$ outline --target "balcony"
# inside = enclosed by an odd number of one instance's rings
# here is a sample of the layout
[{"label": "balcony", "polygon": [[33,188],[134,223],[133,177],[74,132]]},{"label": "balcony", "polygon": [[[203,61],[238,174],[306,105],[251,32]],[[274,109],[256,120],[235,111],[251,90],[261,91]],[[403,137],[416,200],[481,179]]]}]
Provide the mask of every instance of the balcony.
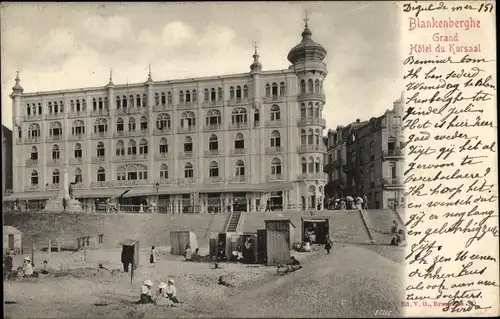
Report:
[{"label": "balcony", "polygon": [[128,137],[132,137],[147,136],[149,133],[147,129],[142,129],[144,130],[137,130],[121,131],[117,131],[113,133],[113,137],[124,137],[124,136]]},{"label": "balcony", "polygon": [[63,140],[63,136],[61,135],[50,135],[48,136],[47,137],[47,141],[61,141]]},{"label": "balcony", "polygon": [[164,160],[172,158],[172,157],[171,153],[167,152],[165,153],[156,153],[155,155],[155,159],[158,160]]},{"label": "balcony", "polygon": [[204,130],[207,131],[217,131],[222,129],[222,124],[220,123],[218,124],[205,124],[204,126]]},{"label": "balcony", "polygon": [[404,155],[402,150],[400,149],[395,149],[391,150],[383,150],[382,152],[384,160],[386,157],[387,159],[394,158],[404,158]]},{"label": "balcony", "polygon": [[181,102],[177,105],[177,109],[193,109],[197,107],[198,105],[198,103],[196,102]]},{"label": "balcony", "polygon": [[97,163],[102,163],[106,161],[106,160],[105,156],[93,156],[92,159],[92,163],[96,164]]},{"label": "balcony", "polygon": [[39,160],[37,159],[27,159],[25,163],[26,167],[31,167],[38,166],[39,164]]},{"label": "balcony", "polygon": [[105,109],[101,109],[103,110],[91,110],[90,112],[90,116],[96,117],[105,116],[109,116],[109,110]]},{"label": "balcony", "polygon": [[131,107],[126,109],[127,114],[138,114],[147,113],[148,109],[148,108],[144,106],[142,107]]},{"label": "balcony", "polygon": [[161,105],[157,105],[153,106],[153,111],[156,112],[171,111],[173,110],[173,106],[170,104],[159,104]]},{"label": "balcony", "polygon": [[148,159],[148,154],[127,154],[129,155],[117,156],[115,155],[113,158],[114,161],[119,162],[138,161],[143,161]]},{"label": "balcony", "polygon": [[38,143],[42,142],[42,138],[39,136],[36,136],[32,137],[26,137],[23,139],[16,139],[16,144],[28,143]]},{"label": "balcony", "polygon": [[197,182],[195,178],[180,178],[179,180],[178,178],[177,184],[182,187],[183,186],[196,184]]},{"label": "balcony", "polygon": [[45,117],[46,120],[60,119],[64,118],[64,113],[58,112],[60,113],[54,113],[46,114]]},{"label": "balcony", "polygon": [[59,158],[50,158],[52,159],[47,159],[47,165],[51,166],[55,165],[57,166],[61,164],[62,162],[63,161]]},{"label": "balcony", "polygon": [[191,126],[187,126],[179,127],[178,129],[178,133],[188,133],[195,132],[196,130],[196,126],[194,125],[189,125]]},{"label": "balcony", "polygon": [[301,118],[297,120],[297,123],[300,127],[300,125],[319,125],[323,128],[327,127],[326,126],[326,120],[322,118]]},{"label": "balcony", "polygon": [[247,182],[248,180],[248,176],[244,175],[239,175],[237,176],[232,176],[230,179],[230,183],[240,183]]},{"label": "balcony", "polygon": [[179,152],[179,158],[193,158],[193,151],[185,151],[183,152]]},{"label": "balcony", "polygon": [[270,128],[280,127],[284,126],[285,122],[284,124],[285,121],[279,120],[270,120],[266,122],[267,127]]},{"label": "balcony", "polygon": [[254,121],[254,123],[253,127],[255,128],[259,128],[260,126],[260,121]]},{"label": "balcony", "polygon": [[43,115],[39,114],[35,115],[26,115],[24,116],[24,120],[25,122],[36,121],[40,121],[44,119]]},{"label": "balcony", "polygon": [[242,105],[250,103],[250,100],[247,98],[234,98],[229,100],[226,102],[230,105]]},{"label": "balcony", "polygon": [[103,181],[91,182],[90,184],[90,188],[101,188],[120,187],[141,186],[149,185],[153,185],[152,181],[146,180],[121,180],[117,181]]},{"label": "balcony", "polygon": [[265,152],[268,155],[272,155],[281,154],[285,152],[284,148],[280,147],[266,147]]},{"label": "balcony", "polygon": [[84,190],[86,189],[85,185],[81,182],[79,182],[77,183],[72,185],[73,189],[78,190]]},{"label": "balcony", "polygon": [[230,123],[229,128],[232,129],[248,129],[249,127],[248,122],[238,122],[236,123]]},{"label": "balcony", "polygon": [[68,114],[69,118],[79,118],[86,117],[87,115],[86,111],[73,111],[75,112],[71,112]]},{"label": "balcony", "polygon": [[68,138],[69,141],[81,141],[86,139],[86,135],[83,133],[81,134],[70,135]]},{"label": "balcony", "polygon": [[236,148],[231,151],[232,155],[236,155],[235,156],[239,155],[243,155],[247,154],[247,149],[243,148]]},{"label": "balcony", "polygon": [[171,127],[167,127],[167,128],[160,129],[156,128],[155,129],[153,134],[156,135],[160,135],[158,136],[170,134],[172,133],[172,131]]},{"label": "balcony", "polygon": [[397,177],[393,178],[383,178],[382,181],[383,186],[387,188],[402,188],[404,187],[404,183],[401,178]]},{"label": "balcony", "polygon": [[108,133],[107,131],[105,132],[98,132],[92,133],[91,138],[94,139],[101,139],[106,138],[108,137]]},{"label": "balcony", "polygon": [[60,184],[58,183],[54,183],[56,184],[49,184],[46,186],[46,190],[50,190],[48,191],[55,190],[59,190]]},{"label": "balcony", "polygon": [[270,96],[266,96],[264,99],[264,103],[271,103],[278,102],[282,102],[286,100],[286,96],[284,95],[281,96],[277,95],[274,95]]},{"label": "balcony", "polygon": [[219,177],[209,177],[205,180],[205,184],[219,184],[223,183],[223,179]]},{"label": "balcony", "polygon": [[319,100],[323,102],[323,104],[326,100],[325,95],[324,93],[313,92],[309,92],[311,93],[303,93],[299,94],[297,99],[299,102],[307,100]]},{"label": "balcony", "polygon": [[30,185],[25,187],[24,190],[29,192],[30,191],[40,191],[40,188],[38,184],[34,184],[36,185]]},{"label": "balcony", "polygon": [[160,185],[173,185],[175,184],[175,180],[174,179],[170,179],[166,178],[168,179],[161,179],[157,181],[156,180],[154,184],[158,183]]},{"label": "balcony", "polygon": [[219,100],[215,100],[205,101],[202,103],[202,107],[205,108],[210,108],[219,106],[223,106],[224,105],[224,101],[221,99]]},{"label": "balcony", "polygon": [[83,158],[81,157],[77,158],[71,158],[70,160],[70,164],[75,165],[79,165],[83,164]]},{"label": "balcony", "polygon": [[315,152],[326,153],[326,147],[323,145],[301,145],[297,147],[297,152],[300,153]]},{"label": "balcony", "polygon": [[274,174],[270,175],[267,175],[267,182],[273,182],[280,181],[284,181],[284,176],[280,174]]},{"label": "balcony", "polygon": [[305,180],[313,180],[322,181],[326,182],[328,179],[328,174],[324,173],[303,173],[298,175],[297,179],[300,180],[304,181]]},{"label": "balcony", "polygon": [[221,151],[217,149],[213,150],[208,150],[204,152],[206,158],[207,157],[212,157],[219,156],[221,155]]}]

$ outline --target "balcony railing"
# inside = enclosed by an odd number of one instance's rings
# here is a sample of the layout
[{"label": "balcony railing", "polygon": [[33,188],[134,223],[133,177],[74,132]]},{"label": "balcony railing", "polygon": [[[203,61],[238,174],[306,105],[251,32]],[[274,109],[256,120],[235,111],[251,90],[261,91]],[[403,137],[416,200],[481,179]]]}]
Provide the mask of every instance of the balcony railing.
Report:
[{"label": "balcony railing", "polygon": [[165,153],[156,153],[155,155],[155,159],[159,160],[168,159],[172,157],[171,153],[167,152]]},{"label": "balcony railing", "polygon": [[59,190],[59,183],[54,183],[56,184],[48,184],[46,187],[47,190]]},{"label": "balcony railing", "polygon": [[60,119],[64,117],[64,113],[58,112],[60,113],[54,113],[46,114],[45,117],[46,120],[56,119]]},{"label": "balcony railing", "polygon": [[27,159],[25,163],[27,167],[29,167],[38,166],[39,164],[39,160],[37,159]]},{"label": "balcony railing", "polygon": [[267,181],[269,182],[280,181],[284,181],[284,176],[280,174],[270,174],[272,175],[267,175]]},{"label": "balcony railing", "polygon": [[160,135],[171,134],[172,132],[172,131],[171,127],[167,127],[162,129],[155,128],[154,133],[154,135]]},{"label": "balcony railing", "polygon": [[235,155],[243,155],[247,153],[247,149],[243,148],[236,148],[232,150],[232,154]]},{"label": "balcony railing", "polygon": [[221,98],[220,100],[216,100],[204,101],[203,100],[202,107],[207,108],[213,107],[216,106],[221,106],[225,103],[224,102]]},{"label": "balcony railing", "polygon": [[186,152],[186,151],[184,152],[179,152],[179,157],[182,158],[192,158],[193,156],[193,151]]},{"label": "balcony railing", "polygon": [[189,109],[196,108],[198,104],[197,102],[179,102],[177,106],[178,109]]},{"label": "balcony railing", "polygon": [[49,158],[51,159],[47,159],[47,165],[60,165],[62,162],[63,161],[59,158]]},{"label": "balcony railing", "polygon": [[248,122],[237,122],[235,123],[231,122],[229,126],[230,129],[248,129],[249,125],[248,126]]},{"label": "balcony railing", "polygon": [[63,136],[61,135],[50,135],[48,136],[47,137],[47,141],[59,141],[63,140]]},{"label": "balcony railing", "polygon": [[232,105],[242,104],[246,104],[250,102],[251,101],[247,98],[232,98],[234,99],[230,99],[226,102],[229,104]]},{"label": "balcony railing", "polygon": [[310,92],[308,93],[300,93],[298,96],[298,101],[309,100],[319,100],[323,102],[325,102],[326,98],[324,93],[314,92]]},{"label": "balcony railing", "polygon": [[403,186],[404,184],[401,178],[397,177],[395,178],[384,178],[382,181],[383,185],[386,186]]},{"label": "balcony railing", "polygon": [[81,182],[77,183],[72,185],[73,189],[84,190],[86,189],[85,185]]},{"label": "balcony railing", "polygon": [[271,96],[266,96],[264,99],[264,103],[269,103],[276,102],[285,101],[286,97],[285,95],[273,95]]},{"label": "balcony railing", "polygon": [[167,179],[161,179],[155,182],[155,184],[158,183],[160,185],[172,185],[176,183],[175,179],[171,179],[165,178]]},{"label": "balcony railing", "polygon": [[24,187],[25,191],[39,191],[40,189],[39,185],[37,184],[33,185],[26,186],[25,189]]},{"label": "balcony railing", "polygon": [[105,109],[101,109],[103,110],[91,110],[90,112],[90,116],[108,116],[109,114],[109,110]]},{"label": "balcony railing", "polygon": [[326,147],[323,145],[300,145],[297,147],[297,151],[300,153],[305,152],[322,152],[322,153],[326,152]]},{"label": "balcony railing", "polygon": [[184,133],[195,132],[196,130],[196,126],[194,125],[190,125],[192,126],[187,126],[179,127],[178,129],[178,133]]},{"label": "balcony railing", "polygon": [[230,177],[230,183],[240,183],[248,181],[248,176],[244,175],[237,175],[239,176],[234,176]]},{"label": "balcony railing", "polygon": [[148,158],[148,154],[126,154],[128,155],[116,156],[116,154],[113,158],[113,160],[118,162],[129,161],[147,160]]},{"label": "balcony railing", "polygon": [[153,181],[147,180],[121,180],[117,181],[103,181],[91,182],[90,185],[91,188],[99,188],[118,187],[124,187],[137,186],[154,185]]},{"label": "balcony railing", "polygon": [[25,115],[24,119],[26,122],[31,121],[40,121],[42,120],[44,116],[40,114],[36,114],[38,115]]},{"label": "balcony railing", "polygon": [[214,150],[207,150],[204,152],[206,157],[220,156],[221,154],[220,150],[218,149]]},{"label": "balcony railing", "polygon": [[69,118],[75,118],[86,117],[87,113],[86,111],[73,111],[75,112],[71,112],[68,114]]},{"label": "balcony railing", "polygon": [[383,150],[383,157],[403,157],[404,155],[402,150],[400,149],[394,149],[392,150]]},{"label": "balcony railing", "polygon": [[83,132],[82,134],[80,134],[70,135],[68,138],[69,141],[72,141],[85,140],[86,136]]},{"label": "balcony railing", "polygon": [[323,127],[323,128],[326,127],[326,120],[322,118],[301,118],[297,120],[297,124],[300,125],[319,125]]},{"label": "balcony railing", "polygon": [[218,124],[205,124],[204,126],[204,130],[208,131],[212,131],[221,130],[222,128],[222,124],[220,123]]},{"label": "balcony railing", "polygon": [[108,133],[107,131],[105,132],[96,132],[92,133],[91,137],[93,138],[91,139],[97,139],[106,138],[108,137]]},{"label": "balcony railing", "polygon": [[149,134],[149,133],[148,129],[143,129],[139,130],[134,130],[124,131],[126,130],[121,131],[117,131],[113,133],[113,136],[116,137],[121,137],[125,136],[132,137],[145,136]]},{"label": "balcony railing", "polygon": [[303,173],[298,175],[298,180],[314,180],[327,181],[328,179],[328,174],[324,173]]},{"label": "balcony railing", "polygon": [[157,112],[166,111],[171,111],[173,108],[174,107],[170,104],[159,104],[161,105],[157,105],[153,106],[153,111]]},{"label": "balcony railing", "polygon": [[194,178],[181,178],[177,180],[177,184],[182,186],[183,185],[190,185],[198,183],[196,182],[198,181]]},{"label": "balcony railing", "polygon": [[205,181],[206,184],[219,184],[223,182],[223,179],[219,177],[208,177]]},{"label": "balcony railing", "polygon": [[106,160],[105,156],[93,156],[92,159],[92,163],[102,163],[106,161]]},{"label": "balcony railing", "polygon": [[265,152],[267,155],[271,155],[284,153],[284,148],[280,147],[266,147]]},{"label": "balcony railing", "polygon": [[284,125],[284,121],[282,120],[270,120],[266,122],[268,128],[279,127],[283,126]]}]

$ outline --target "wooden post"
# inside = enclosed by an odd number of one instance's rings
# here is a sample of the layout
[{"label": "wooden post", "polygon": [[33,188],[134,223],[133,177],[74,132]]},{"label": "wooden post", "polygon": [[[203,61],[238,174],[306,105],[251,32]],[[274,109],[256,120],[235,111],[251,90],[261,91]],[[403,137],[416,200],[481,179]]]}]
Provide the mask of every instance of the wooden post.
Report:
[{"label": "wooden post", "polygon": [[131,267],[131,285],[133,284],[133,280],[134,266],[134,258],[132,258]]},{"label": "wooden post", "polygon": [[34,266],[35,263],[35,251],[36,247],[35,243],[32,243],[31,261]]},{"label": "wooden post", "polygon": [[51,257],[52,244],[50,239],[48,242],[48,257],[50,261]]},{"label": "wooden post", "polygon": [[87,250],[85,244],[84,246],[84,261],[86,264],[87,260],[87,256],[86,252]]}]

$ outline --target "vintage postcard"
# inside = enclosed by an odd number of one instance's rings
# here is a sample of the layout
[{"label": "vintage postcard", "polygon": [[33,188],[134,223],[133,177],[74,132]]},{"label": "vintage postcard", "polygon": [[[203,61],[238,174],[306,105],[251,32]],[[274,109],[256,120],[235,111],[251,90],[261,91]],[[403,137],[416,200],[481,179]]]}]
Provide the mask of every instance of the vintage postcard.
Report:
[{"label": "vintage postcard", "polygon": [[232,2],[167,2],[79,3],[3,2],[0,8],[1,38],[3,276],[4,318],[283,318],[499,316],[499,262],[496,61],[496,1],[356,1]]}]

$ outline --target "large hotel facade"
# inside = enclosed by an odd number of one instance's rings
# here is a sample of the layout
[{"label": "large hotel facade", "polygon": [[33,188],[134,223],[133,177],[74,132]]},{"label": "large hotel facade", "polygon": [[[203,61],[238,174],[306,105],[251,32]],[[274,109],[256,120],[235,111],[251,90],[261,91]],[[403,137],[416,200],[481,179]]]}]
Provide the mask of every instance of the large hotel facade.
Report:
[{"label": "large hotel facade", "polygon": [[66,173],[73,185],[75,196],[86,204],[119,196],[130,189],[123,197],[123,202],[131,204],[157,202],[173,212],[185,212],[188,207],[195,207],[200,212],[233,210],[252,211],[263,209],[269,202],[273,207],[296,208],[317,207],[318,202],[322,203],[326,176],[323,171],[326,148],[322,139],[325,121],[322,115],[325,99],[323,81],[328,72],[324,61],[327,51],[311,39],[311,32],[306,23],[301,42],[288,53],[290,68],[264,72],[256,49],[249,73],[179,80],[153,81],[150,70],[146,83],[114,85],[111,74],[107,86],[24,94],[18,74],[11,96],[13,103],[13,144],[14,198],[22,200],[43,200],[56,196]]}]

